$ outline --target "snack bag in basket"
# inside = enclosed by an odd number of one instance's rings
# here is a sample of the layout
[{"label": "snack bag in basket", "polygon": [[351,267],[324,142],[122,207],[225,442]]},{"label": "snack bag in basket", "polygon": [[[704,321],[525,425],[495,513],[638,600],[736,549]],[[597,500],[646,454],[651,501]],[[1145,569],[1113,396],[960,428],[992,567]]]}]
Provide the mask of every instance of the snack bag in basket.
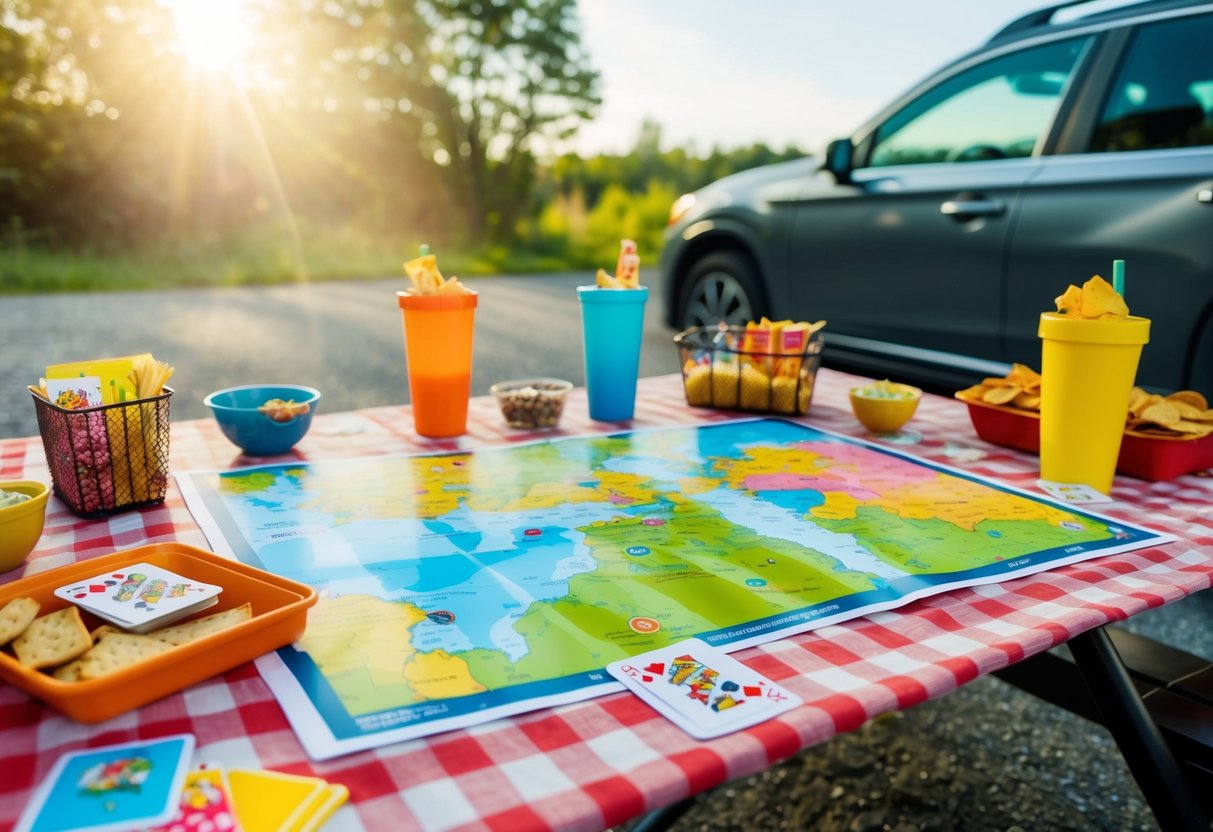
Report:
[{"label": "snack bag in basket", "polygon": [[744,331],[742,347],[742,364],[740,382],[740,407],[749,410],[766,410],[770,408],[771,380],[770,374],[772,361],[771,351],[772,323],[765,316],[760,323],[749,321]]},{"label": "snack bag in basket", "polygon": [[827,323],[823,320],[813,323],[799,322],[783,326],[775,347],[778,354],[771,387],[772,409],[779,413],[807,413],[813,381],[809,369],[805,366],[804,359],[811,337]]},{"label": "snack bag in basket", "polygon": [[742,345],[743,359],[746,363],[761,369],[765,372],[769,372],[772,349],[772,322],[764,317],[761,322],[750,321],[746,324]]},{"label": "snack bag in basket", "polygon": [[775,375],[787,378],[795,378],[799,373],[808,339],[812,331],[810,324],[803,322],[785,324],[781,329],[774,349],[780,357],[775,360]]}]

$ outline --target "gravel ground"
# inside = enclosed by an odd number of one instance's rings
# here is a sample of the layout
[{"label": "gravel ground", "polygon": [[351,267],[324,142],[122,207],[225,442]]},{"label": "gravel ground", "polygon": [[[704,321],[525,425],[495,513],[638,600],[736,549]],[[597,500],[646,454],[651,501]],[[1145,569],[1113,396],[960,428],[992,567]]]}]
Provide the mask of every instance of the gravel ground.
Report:
[{"label": "gravel ground", "polygon": [[[809,749],[761,774],[724,785],[697,798],[692,807],[672,828],[673,832],[709,832],[743,830],[813,830],[817,832],[909,832],[919,830],[1155,830],[1159,827],[1107,731],[991,677],[983,677],[948,696],[873,720],[858,730]],[[1213,661],[1213,595],[1208,590],[1175,604],[1137,616],[1125,625],[1130,630]]]}]

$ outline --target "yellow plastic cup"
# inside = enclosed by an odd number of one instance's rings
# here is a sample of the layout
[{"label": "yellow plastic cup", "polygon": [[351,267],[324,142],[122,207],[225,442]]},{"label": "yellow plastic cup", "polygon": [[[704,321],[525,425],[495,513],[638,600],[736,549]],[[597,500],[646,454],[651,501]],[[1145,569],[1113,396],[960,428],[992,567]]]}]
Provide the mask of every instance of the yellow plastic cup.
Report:
[{"label": "yellow plastic cup", "polygon": [[1129,400],[1143,345],[1149,341],[1150,320],[1133,315],[1123,320],[1092,320],[1068,318],[1054,313],[1042,313],[1038,333],[1042,340],[1040,444],[1040,467],[1042,479],[1063,483],[1083,483],[1102,493],[1110,493],[1125,426]]},{"label": "yellow plastic cup", "polygon": [[409,387],[415,430],[419,435],[432,438],[454,437],[466,433],[468,405],[470,395],[474,317],[478,296],[476,292],[454,295],[412,295],[398,291],[398,301],[402,314]]}]

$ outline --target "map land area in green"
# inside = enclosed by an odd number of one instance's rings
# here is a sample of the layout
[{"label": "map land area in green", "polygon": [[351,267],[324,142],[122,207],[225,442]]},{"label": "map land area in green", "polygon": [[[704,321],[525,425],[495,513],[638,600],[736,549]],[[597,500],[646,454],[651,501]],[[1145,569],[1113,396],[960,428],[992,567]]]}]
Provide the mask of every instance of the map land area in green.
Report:
[{"label": "map land area in green", "polygon": [[259,664],[312,757],[322,758],[619,689],[602,669],[610,662],[695,636],[728,651],[831,623],[956,587],[1003,580],[1092,557],[1164,542],[1164,536],[795,423],[757,419],[709,425],[571,438],[470,452],[288,464],[178,475],[187,503],[217,551],[317,588],[320,594],[302,641]]}]

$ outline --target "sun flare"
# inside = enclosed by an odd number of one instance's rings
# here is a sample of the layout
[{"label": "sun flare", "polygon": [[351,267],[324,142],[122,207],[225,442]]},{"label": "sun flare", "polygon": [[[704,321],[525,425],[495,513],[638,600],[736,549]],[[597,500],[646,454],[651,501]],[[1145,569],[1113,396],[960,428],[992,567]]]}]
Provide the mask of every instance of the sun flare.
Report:
[{"label": "sun flare", "polygon": [[183,54],[194,67],[210,72],[223,72],[233,70],[249,45],[249,30],[244,0],[162,0],[172,13]]}]

